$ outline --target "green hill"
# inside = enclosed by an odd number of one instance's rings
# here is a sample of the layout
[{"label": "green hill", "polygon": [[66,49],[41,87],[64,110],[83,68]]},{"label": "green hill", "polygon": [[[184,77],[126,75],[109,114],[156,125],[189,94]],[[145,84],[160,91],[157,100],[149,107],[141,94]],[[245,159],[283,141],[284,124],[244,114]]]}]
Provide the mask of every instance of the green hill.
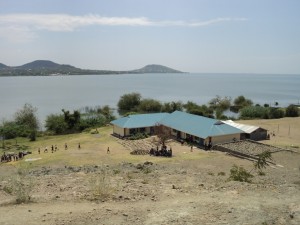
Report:
[{"label": "green hill", "polygon": [[114,74],[118,74],[149,73],[181,73],[180,71],[172,69],[168,67],[160,65],[148,65],[140,69],[127,71],[100,70],[93,70],[76,68],[76,67],[70,65],[58,64],[54,62],[47,60],[38,60],[25,64],[21,66],[10,67],[0,63],[0,76],[39,76],[62,75],[95,75]]},{"label": "green hill", "polygon": [[182,73],[182,72],[165,66],[153,64],[152,65],[148,65],[140,69],[134,70],[130,72],[139,73]]}]

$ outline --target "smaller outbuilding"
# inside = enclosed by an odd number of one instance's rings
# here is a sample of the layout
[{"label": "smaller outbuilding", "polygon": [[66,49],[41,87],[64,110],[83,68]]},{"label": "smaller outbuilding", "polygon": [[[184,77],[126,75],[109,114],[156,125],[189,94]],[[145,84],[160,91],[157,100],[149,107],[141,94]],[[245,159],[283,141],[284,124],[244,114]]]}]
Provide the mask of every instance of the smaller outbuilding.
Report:
[{"label": "smaller outbuilding", "polygon": [[256,141],[262,140],[266,140],[268,137],[268,131],[265,129],[257,126],[247,125],[239,123],[237,123],[231,120],[222,121],[231,126],[239,129],[243,131],[245,133],[242,133],[240,138],[241,140],[248,139]]}]

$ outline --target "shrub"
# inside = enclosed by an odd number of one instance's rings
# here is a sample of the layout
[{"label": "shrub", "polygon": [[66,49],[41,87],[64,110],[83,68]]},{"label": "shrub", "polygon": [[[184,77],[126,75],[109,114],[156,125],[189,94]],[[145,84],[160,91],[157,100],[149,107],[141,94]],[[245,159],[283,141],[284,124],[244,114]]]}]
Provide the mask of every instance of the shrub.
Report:
[{"label": "shrub", "polygon": [[146,138],[149,136],[145,133],[137,133],[133,135],[128,138],[130,140],[137,140]]},{"label": "shrub", "polygon": [[299,110],[297,106],[293,105],[289,105],[286,109],[286,116],[289,117],[298,117],[299,115]]},{"label": "shrub", "polygon": [[242,167],[243,166],[238,167],[237,165],[233,165],[233,166],[230,170],[230,175],[229,180],[239,181],[242,182],[246,182],[250,183],[251,182],[251,178],[254,176]]},{"label": "shrub", "polygon": [[266,118],[267,115],[268,117],[268,108],[263,107],[259,106],[249,106],[242,109],[241,108],[240,114],[240,118],[244,119],[249,118]]},{"label": "shrub", "polygon": [[90,181],[90,188],[91,196],[91,200],[99,200],[103,201],[108,199],[113,193],[114,192],[114,188],[112,187],[110,177],[105,170],[102,170],[101,174],[98,174],[92,177]]},{"label": "shrub", "polygon": [[220,172],[219,171],[218,176],[225,176],[227,174],[224,172]]},{"label": "shrub", "polygon": [[11,184],[11,186],[9,186],[5,189],[10,192],[11,192],[11,194],[15,195],[17,204],[28,203],[32,200],[31,197],[31,193],[33,186],[33,182],[29,175],[27,174],[29,173],[27,169],[25,169],[21,168],[20,170],[19,168],[17,175],[14,177],[12,177]]},{"label": "shrub", "polygon": [[162,106],[162,105],[159,101],[152,99],[144,99],[142,100],[141,100],[139,105],[138,107],[138,111],[141,112],[150,113],[157,112],[161,112]]},{"label": "shrub", "polygon": [[283,118],[285,115],[285,113],[283,109],[277,108],[269,108],[269,118],[272,119]]},{"label": "shrub", "polygon": [[148,167],[144,167],[142,170],[144,174],[148,174],[152,172],[152,170]]}]

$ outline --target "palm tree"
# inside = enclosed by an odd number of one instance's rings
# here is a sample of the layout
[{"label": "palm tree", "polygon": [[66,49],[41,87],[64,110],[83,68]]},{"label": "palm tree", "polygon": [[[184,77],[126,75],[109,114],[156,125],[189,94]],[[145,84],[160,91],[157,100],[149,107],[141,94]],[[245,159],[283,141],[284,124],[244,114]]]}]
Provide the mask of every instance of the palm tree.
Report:
[{"label": "palm tree", "polygon": [[271,161],[273,161],[273,159],[270,151],[265,151],[261,153],[258,155],[258,159],[255,163],[254,161],[254,168],[260,172],[262,172],[262,169],[265,169],[268,164],[268,160]]}]

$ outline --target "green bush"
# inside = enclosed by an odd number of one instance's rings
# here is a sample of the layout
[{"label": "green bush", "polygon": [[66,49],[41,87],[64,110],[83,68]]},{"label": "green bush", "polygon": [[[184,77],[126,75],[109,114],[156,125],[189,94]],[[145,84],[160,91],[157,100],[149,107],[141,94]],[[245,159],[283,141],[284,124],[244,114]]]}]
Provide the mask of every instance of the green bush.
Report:
[{"label": "green bush", "polygon": [[285,115],[285,113],[283,109],[279,108],[269,108],[269,117],[270,119],[274,119],[283,118]]},{"label": "green bush", "polygon": [[242,182],[246,182],[251,183],[251,178],[254,176],[242,167],[243,166],[238,167],[237,165],[233,165],[233,166],[230,170],[230,175],[229,180],[239,181]]},{"label": "green bush", "polygon": [[265,118],[269,115],[268,110],[269,109],[264,107],[258,106],[247,106],[249,107],[242,108],[240,111],[240,117],[241,119],[256,118]]},{"label": "green bush", "polygon": [[298,117],[299,115],[299,108],[297,106],[293,105],[289,105],[286,109],[286,116],[289,117]]},{"label": "green bush", "polygon": [[247,106],[249,107],[242,108],[240,111],[240,118],[243,119],[252,119],[256,118],[267,119],[272,119],[283,118],[285,115],[285,113],[283,109],[281,108],[268,107],[256,106]]},{"label": "green bush", "polygon": [[128,138],[130,140],[136,140],[143,139],[148,137],[148,134],[144,133],[137,133],[133,135]]}]

